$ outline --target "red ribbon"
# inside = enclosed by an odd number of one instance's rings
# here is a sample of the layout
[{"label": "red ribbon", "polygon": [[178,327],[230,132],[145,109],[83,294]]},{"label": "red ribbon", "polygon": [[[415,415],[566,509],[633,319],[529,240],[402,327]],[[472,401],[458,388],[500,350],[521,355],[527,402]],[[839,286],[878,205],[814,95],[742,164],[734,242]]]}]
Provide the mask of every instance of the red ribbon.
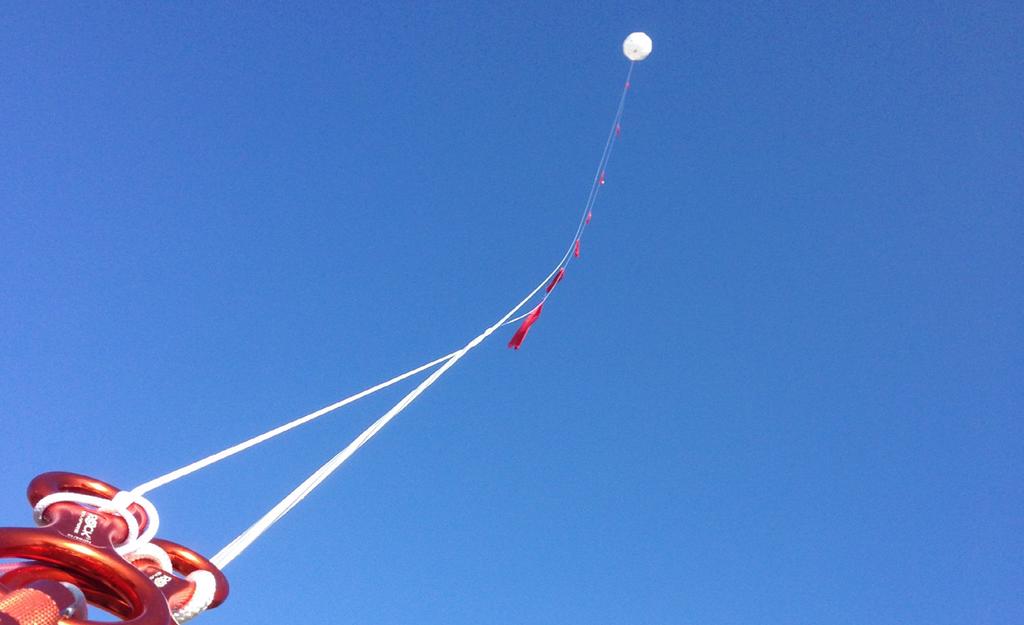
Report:
[{"label": "red ribbon", "polygon": [[530,328],[540,316],[543,303],[537,305],[526,317],[508,344],[508,347],[518,351]]},{"label": "red ribbon", "polygon": [[565,267],[560,268],[554,277],[546,288],[546,292],[550,293],[555,287],[563,278],[565,273]]},{"label": "red ribbon", "polygon": [[585,225],[589,225],[592,219],[592,211],[588,211],[585,222]]},{"label": "red ribbon", "polygon": [[580,241],[578,238],[575,242],[574,249],[574,256],[578,258],[580,257]]}]

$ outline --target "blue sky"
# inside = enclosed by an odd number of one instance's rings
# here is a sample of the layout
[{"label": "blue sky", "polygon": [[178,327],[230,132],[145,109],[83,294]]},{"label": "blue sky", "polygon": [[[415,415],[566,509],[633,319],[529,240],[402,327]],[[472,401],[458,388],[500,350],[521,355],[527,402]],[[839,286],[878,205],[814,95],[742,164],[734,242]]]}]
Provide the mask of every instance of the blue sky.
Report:
[{"label": "blue sky", "polygon": [[[796,623],[1007,623],[1024,621],[1022,318],[1022,11],[1015,3],[697,4],[637,4],[205,4],[6,7],[0,46],[0,458],[0,525],[30,522],[22,490],[35,473],[61,469],[89,473],[127,488],[452,350],[485,328],[548,272],[563,250],[584,200],[627,67],[619,44],[634,29],[651,33],[656,50],[636,71],[619,142],[582,253],[518,353],[505,348],[511,329],[471,354],[311,497],[228,568],[233,597],[202,622],[521,623],[697,624]],[[165,535],[211,555],[398,399],[405,388],[383,394],[155,493]]]}]

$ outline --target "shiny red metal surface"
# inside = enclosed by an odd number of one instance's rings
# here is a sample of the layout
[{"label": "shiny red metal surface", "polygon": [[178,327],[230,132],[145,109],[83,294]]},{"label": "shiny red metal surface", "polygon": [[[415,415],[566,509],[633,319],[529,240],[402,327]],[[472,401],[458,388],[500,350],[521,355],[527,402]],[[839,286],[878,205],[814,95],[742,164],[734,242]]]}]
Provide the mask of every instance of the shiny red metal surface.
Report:
[{"label": "shiny red metal surface", "polygon": [[[45,497],[60,492],[72,492],[112,499],[120,490],[107,483],[97,479],[77,474],[65,472],[48,472],[35,477],[30,483],[27,490],[27,494],[30,505],[35,507],[38,502]],[[115,544],[123,540],[127,533],[127,524],[121,519],[115,515],[105,515],[113,523],[115,531],[112,537]],[[142,507],[136,504],[131,504],[129,509],[139,522],[140,527],[145,527],[148,521],[145,512]],[[65,509],[69,506],[77,510],[81,510],[81,506],[74,504],[54,504],[48,512],[52,513],[61,509]]]},{"label": "shiny red metal surface", "polygon": [[[0,574],[0,587],[12,592],[43,580],[71,583],[81,589],[90,603],[118,616],[131,625],[174,625],[170,606],[178,606],[188,600],[193,590],[192,583],[175,575],[169,575],[147,562],[141,562],[138,568],[121,557],[113,548],[127,536],[127,524],[116,515],[71,503],[57,503],[49,507],[44,517],[48,525],[38,528],[0,528],[0,558],[18,558],[30,561]],[[106,483],[86,476],[69,473],[46,473],[34,479],[28,488],[28,497],[33,506],[44,497],[57,492],[68,491],[111,499],[119,490]],[[228,583],[222,572],[206,559],[188,548],[163,540],[153,540],[155,544],[166,550],[170,556],[176,572],[185,575],[197,569],[209,571],[217,579],[217,592],[212,607],[220,604],[228,594]],[[140,506],[133,505],[128,508],[144,528],[148,519]],[[61,625],[100,625],[82,618],[60,619]]]},{"label": "shiny red metal surface", "polygon": [[[228,596],[230,587],[227,579],[223,572],[204,557],[196,552],[182,545],[163,539],[154,539],[152,542],[166,551],[170,557],[175,571],[183,575],[187,575],[197,570],[204,570],[210,572],[216,580],[216,590],[209,608],[214,608],[220,605]],[[177,606],[177,602],[171,601],[171,606]]]}]

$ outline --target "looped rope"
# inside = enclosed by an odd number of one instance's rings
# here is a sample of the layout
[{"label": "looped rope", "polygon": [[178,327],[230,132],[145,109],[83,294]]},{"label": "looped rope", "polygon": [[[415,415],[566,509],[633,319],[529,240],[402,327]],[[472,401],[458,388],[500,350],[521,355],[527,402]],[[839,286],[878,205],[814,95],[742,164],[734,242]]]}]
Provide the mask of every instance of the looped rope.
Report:
[{"label": "looped rope", "polygon": [[[46,525],[45,515],[48,508],[56,503],[73,503],[91,506],[100,511],[114,513],[127,523],[128,536],[122,544],[114,546],[116,552],[122,556],[137,551],[142,546],[148,544],[156,536],[159,525],[159,515],[154,505],[145,498],[127,491],[120,491],[111,499],[75,492],[58,492],[44,497],[38,501],[33,510],[34,519],[37,525]],[[129,508],[133,504],[138,504],[144,511],[147,517],[146,528],[141,528],[138,520]]]},{"label": "looped rope", "polygon": [[193,618],[208,608],[213,601],[216,591],[216,578],[211,572],[199,569],[188,574],[185,578],[193,584],[193,592],[189,599],[181,606],[173,610],[172,615],[174,619],[179,625]]},{"label": "looped rope", "polygon": [[[128,491],[120,491],[111,499],[75,492],[58,492],[44,497],[34,506],[33,514],[36,525],[45,525],[47,508],[58,503],[72,503],[91,506],[99,511],[113,513],[120,517],[127,524],[128,536],[124,542],[113,547],[117,553],[133,564],[141,560],[152,562],[169,575],[174,575],[173,563],[166,551],[150,541],[156,536],[159,525],[159,515],[154,505],[146,498]],[[172,615],[176,623],[182,624],[206,610],[213,601],[216,591],[216,579],[212,573],[204,570],[195,570],[184,578],[192,584],[192,594],[180,607],[172,609]],[[148,517],[145,528],[140,527],[138,520],[129,508],[134,504],[138,504]]]},{"label": "looped rope", "polygon": [[[184,578],[192,584],[192,593],[186,601],[176,608],[172,608],[172,616],[178,625],[190,620],[207,609],[215,597],[217,586],[215,575],[205,570],[195,570]],[[124,556],[126,560],[138,566],[140,561],[146,561],[156,564],[165,573],[169,575],[175,575],[172,560],[165,550],[153,543],[145,543],[137,550]],[[162,583],[158,578],[153,578],[154,583],[159,587],[166,583],[171,578],[166,578]]]},{"label": "looped rope", "polygon": [[173,564],[169,556],[165,550],[153,543],[141,544],[138,549],[128,554],[124,555],[124,559],[138,567],[138,561],[146,561],[157,565],[163,571],[167,573],[173,573]]}]

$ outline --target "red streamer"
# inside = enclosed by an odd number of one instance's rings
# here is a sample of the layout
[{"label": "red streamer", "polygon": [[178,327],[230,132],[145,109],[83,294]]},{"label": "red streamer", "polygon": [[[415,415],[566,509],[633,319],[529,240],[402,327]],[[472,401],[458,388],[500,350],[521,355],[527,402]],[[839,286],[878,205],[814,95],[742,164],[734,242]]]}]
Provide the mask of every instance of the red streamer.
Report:
[{"label": "red streamer", "polygon": [[565,267],[560,268],[554,277],[546,288],[546,292],[550,293],[555,287],[563,278],[565,273]]},{"label": "red streamer", "polygon": [[578,258],[580,257],[580,241],[578,238],[575,242],[574,249],[574,256]]},{"label": "red streamer", "polygon": [[508,344],[508,347],[518,351],[530,328],[537,320],[541,313],[543,303],[537,305],[526,317]]},{"label": "red streamer", "polygon": [[589,225],[592,219],[592,211],[588,211],[588,213],[585,221],[585,225]]}]

